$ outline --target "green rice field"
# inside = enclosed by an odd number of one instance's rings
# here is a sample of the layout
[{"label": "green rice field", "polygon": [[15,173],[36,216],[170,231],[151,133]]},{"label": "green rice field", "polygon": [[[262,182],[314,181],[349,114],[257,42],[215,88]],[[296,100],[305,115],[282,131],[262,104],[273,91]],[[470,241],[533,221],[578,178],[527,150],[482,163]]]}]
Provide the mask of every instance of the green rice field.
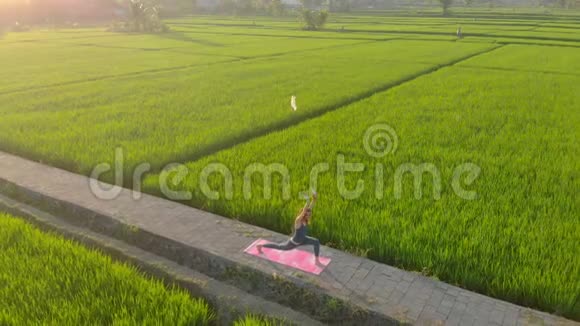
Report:
[{"label": "green rice field", "polygon": [[[144,180],[144,191],[162,196],[158,178],[168,162],[186,165],[190,174],[170,188],[192,193],[183,203],[287,234],[302,202],[298,194],[310,187],[312,167],[326,162],[329,169],[318,177],[319,202],[315,210],[311,234],[329,245],[504,300],[580,320],[580,203],[578,199],[580,160],[579,132],[580,116],[580,12],[570,11],[471,10],[442,18],[434,12],[388,12],[333,14],[323,31],[307,32],[293,18],[200,16],[169,19],[170,33],[155,35],[131,35],[111,33],[98,28],[7,33],[0,42],[0,150],[87,175],[100,163],[114,163],[116,148],[123,149],[124,186],[131,187],[134,167],[147,162],[151,167]],[[382,157],[370,156],[363,142],[369,126],[387,124],[397,133],[397,149]],[[264,199],[264,180],[258,176],[245,178],[247,167],[255,163],[284,165],[288,172],[289,199],[284,196],[282,177],[273,177],[272,198]],[[199,181],[204,167],[218,162],[231,171],[234,186],[230,199],[223,178],[216,173],[208,178],[211,189],[219,192],[219,199],[209,198]],[[457,168],[463,166],[477,166],[477,176],[460,178],[461,187],[475,195],[468,199],[457,193]],[[416,186],[411,175],[397,175],[400,167],[429,165],[422,183]],[[339,178],[339,160],[362,165],[362,170]],[[363,184],[363,190],[353,199],[343,193]],[[461,25],[465,38],[458,40],[454,32]],[[297,111],[290,109],[290,96],[296,96]],[[243,190],[246,179],[252,186],[250,193]],[[113,181],[112,172],[102,178]]]},{"label": "green rice field", "polygon": [[233,326],[281,326],[285,324],[281,321],[270,319],[264,317],[252,315],[249,315],[245,317],[238,320],[234,322]]},{"label": "green rice field", "polygon": [[201,299],[193,299],[182,290],[168,289],[159,281],[145,277],[134,268],[116,262],[96,251],[87,249],[71,241],[49,233],[44,233],[20,219],[0,212],[0,320],[1,325],[137,325],[208,325],[214,318],[214,314],[206,302]]}]

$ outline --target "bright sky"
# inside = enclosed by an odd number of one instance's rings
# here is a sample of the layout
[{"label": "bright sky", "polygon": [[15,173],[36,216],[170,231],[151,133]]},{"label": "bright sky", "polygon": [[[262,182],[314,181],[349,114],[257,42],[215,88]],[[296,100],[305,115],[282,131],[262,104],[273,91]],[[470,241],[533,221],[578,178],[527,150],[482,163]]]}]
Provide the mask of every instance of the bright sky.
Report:
[{"label": "bright sky", "polygon": [[0,0],[0,4],[28,4],[30,0]]}]

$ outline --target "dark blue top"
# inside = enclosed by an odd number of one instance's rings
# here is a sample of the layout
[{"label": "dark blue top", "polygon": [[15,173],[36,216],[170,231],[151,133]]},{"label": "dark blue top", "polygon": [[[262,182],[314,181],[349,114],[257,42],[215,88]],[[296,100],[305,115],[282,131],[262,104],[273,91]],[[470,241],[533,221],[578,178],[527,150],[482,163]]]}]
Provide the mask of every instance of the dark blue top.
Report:
[{"label": "dark blue top", "polygon": [[296,243],[303,243],[306,239],[307,231],[307,225],[305,224],[301,224],[301,226],[295,230],[294,234],[292,238],[292,241]]}]

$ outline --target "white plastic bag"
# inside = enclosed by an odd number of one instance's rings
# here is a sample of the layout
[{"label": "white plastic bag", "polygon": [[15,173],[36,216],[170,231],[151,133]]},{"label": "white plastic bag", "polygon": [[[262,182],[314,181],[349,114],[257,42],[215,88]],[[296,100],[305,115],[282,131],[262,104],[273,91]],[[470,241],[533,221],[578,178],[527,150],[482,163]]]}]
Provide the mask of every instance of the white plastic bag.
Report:
[{"label": "white plastic bag", "polygon": [[296,98],[297,97],[293,95],[291,98],[291,99],[290,103],[293,110],[296,111],[297,109]]}]

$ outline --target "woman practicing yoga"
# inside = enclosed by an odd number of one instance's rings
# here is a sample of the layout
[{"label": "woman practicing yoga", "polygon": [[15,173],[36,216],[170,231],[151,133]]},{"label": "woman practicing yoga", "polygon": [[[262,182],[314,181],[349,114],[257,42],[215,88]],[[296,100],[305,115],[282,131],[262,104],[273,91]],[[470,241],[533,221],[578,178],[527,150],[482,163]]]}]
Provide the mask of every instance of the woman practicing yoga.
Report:
[{"label": "woman practicing yoga", "polygon": [[256,246],[259,252],[262,253],[262,248],[268,248],[285,251],[290,250],[302,245],[312,245],[314,248],[314,252],[317,264],[319,261],[320,243],[318,239],[307,236],[307,227],[310,222],[312,214],[312,208],[314,205],[317,198],[316,192],[313,192],[312,199],[308,201],[295,220],[294,227],[294,231],[290,239],[285,242],[277,244],[273,243]]}]

